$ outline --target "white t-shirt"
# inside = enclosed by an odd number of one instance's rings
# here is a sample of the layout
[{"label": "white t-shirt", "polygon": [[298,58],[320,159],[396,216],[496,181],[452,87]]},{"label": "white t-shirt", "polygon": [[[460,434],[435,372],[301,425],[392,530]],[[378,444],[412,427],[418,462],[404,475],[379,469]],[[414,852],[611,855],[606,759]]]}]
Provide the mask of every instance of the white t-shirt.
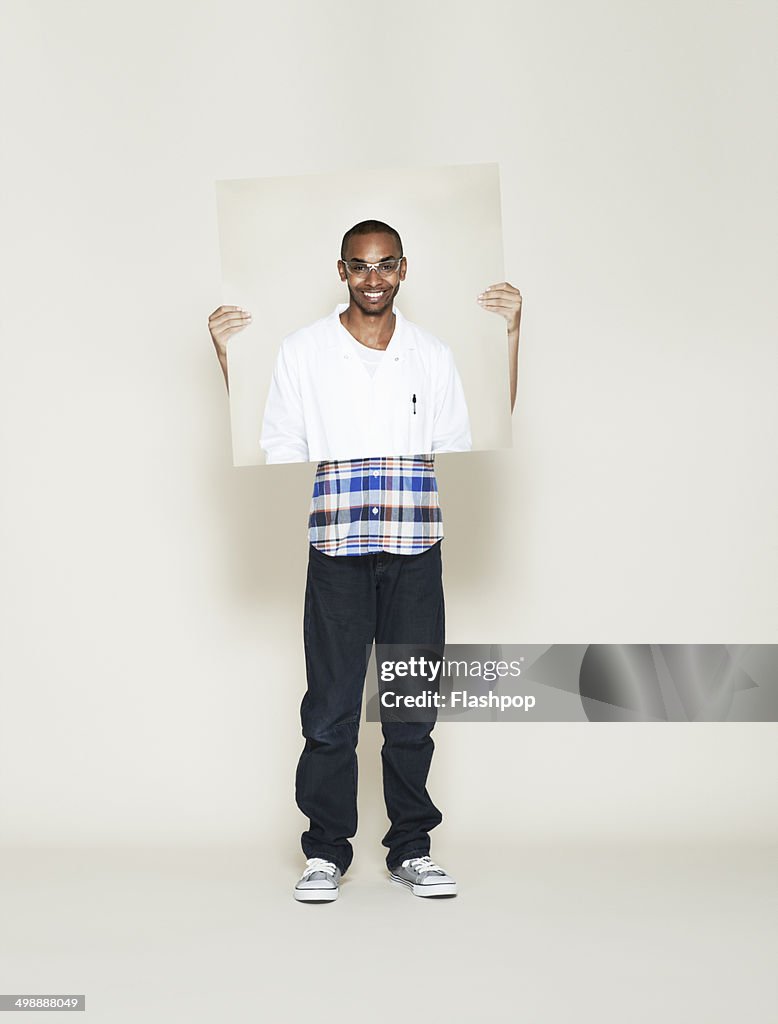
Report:
[{"label": "white t-shirt", "polygon": [[357,354],[362,360],[370,376],[373,377],[381,362],[385,360],[386,350],[375,349],[367,346],[359,342],[350,335],[350,338],[353,343],[353,347]]}]

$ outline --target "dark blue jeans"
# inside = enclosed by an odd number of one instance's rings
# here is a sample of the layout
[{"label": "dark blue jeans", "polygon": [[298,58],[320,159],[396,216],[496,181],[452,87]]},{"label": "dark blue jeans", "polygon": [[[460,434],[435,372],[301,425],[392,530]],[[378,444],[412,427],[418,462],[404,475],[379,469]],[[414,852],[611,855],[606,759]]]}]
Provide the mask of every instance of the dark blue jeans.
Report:
[{"label": "dark blue jeans", "polygon": [[[369,645],[375,640],[376,644],[444,644],[445,624],[440,541],[422,553],[404,556],[384,552],[359,556],[328,556],[310,545],[304,613],[304,639],[308,688],[301,705],[302,732],[306,742],[296,772],[296,802],[309,821],[309,827],[302,835],[302,847],[306,857],[324,856],[346,873],[354,854],[350,840],[357,832],[357,744]],[[384,740],[381,752],[385,804],[391,825],[382,842],[388,848],[387,867],[394,868],[405,858],[427,855],[430,849],[429,831],[443,820],[425,788],[434,747],[431,734],[435,722],[381,721]]]}]

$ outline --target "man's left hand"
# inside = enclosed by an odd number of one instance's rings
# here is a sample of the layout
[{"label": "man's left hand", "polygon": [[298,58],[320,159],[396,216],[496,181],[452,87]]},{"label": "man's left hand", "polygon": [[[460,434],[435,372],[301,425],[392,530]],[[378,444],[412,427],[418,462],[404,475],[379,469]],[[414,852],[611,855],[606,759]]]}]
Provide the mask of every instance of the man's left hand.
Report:
[{"label": "man's left hand", "polygon": [[518,333],[521,310],[522,298],[518,289],[506,282],[502,282],[489,287],[478,296],[478,301],[482,308],[500,315],[506,319],[509,333]]}]

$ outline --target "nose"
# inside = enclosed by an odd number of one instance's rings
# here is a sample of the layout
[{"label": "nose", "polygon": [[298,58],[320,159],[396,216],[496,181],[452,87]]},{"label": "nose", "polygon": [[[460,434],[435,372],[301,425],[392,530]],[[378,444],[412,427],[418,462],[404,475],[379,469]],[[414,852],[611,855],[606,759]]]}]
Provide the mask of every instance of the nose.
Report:
[{"label": "nose", "polygon": [[373,285],[382,283],[382,279],[376,268],[371,268],[366,279],[367,282]]}]

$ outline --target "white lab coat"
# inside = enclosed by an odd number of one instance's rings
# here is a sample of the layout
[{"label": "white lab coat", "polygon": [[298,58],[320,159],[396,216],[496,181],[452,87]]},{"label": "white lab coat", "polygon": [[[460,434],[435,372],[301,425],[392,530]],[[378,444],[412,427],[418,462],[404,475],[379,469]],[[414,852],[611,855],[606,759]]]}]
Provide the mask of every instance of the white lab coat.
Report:
[{"label": "white lab coat", "polygon": [[341,304],[328,316],[287,336],[280,345],[267,398],[260,443],[267,456],[267,464],[471,450],[472,445],[468,413],[461,381],[450,349],[434,335],[405,319],[395,306],[396,326],[381,364],[372,377],[353,348],[353,340],[338,318],[347,305]]}]

